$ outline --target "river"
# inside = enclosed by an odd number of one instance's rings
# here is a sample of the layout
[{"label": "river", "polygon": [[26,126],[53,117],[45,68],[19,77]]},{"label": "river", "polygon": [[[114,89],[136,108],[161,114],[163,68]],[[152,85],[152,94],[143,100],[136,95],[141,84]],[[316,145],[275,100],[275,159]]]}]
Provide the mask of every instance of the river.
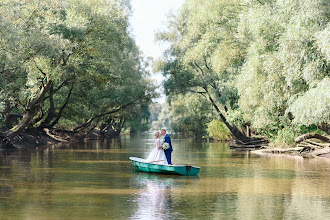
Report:
[{"label": "river", "polygon": [[227,143],[215,143],[189,138],[180,138],[174,135],[172,137],[174,151],[172,158],[173,163],[194,163],[201,168],[200,174],[195,177],[173,176],[138,172],[134,171],[128,157],[133,156],[145,158],[154,146],[151,134],[131,136],[123,136],[119,139],[79,143],[61,144],[29,150],[16,151],[9,155],[0,155],[0,219],[156,219],[314,219],[330,219],[330,162],[326,160],[306,159],[290,156],[258,156],[246,151],[232,151]]}]

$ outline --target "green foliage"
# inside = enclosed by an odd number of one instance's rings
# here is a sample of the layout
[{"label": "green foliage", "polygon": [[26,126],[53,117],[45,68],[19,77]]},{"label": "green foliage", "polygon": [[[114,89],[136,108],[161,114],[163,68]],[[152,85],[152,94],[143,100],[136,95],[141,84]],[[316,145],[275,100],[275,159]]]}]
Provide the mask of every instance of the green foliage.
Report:
[{"label": "green foliage", "polygon": [[242,110],[238,108],[239,109],[232,110],[228,112],[228,121],[237,126],[238,127],[242,125],[245,125],[246,123],[246,121],[244,119],[244,114]]},{"label": "green foliage", "polygon": [[128,111],[124,111],[125,115],[121,112],[120,117],[124,117],[125,121],[123,128],[129,130],[130,133],[135,133],[144,131],[148,131],[150,128],[149,120],[150,118],[149,104],[143,104],[141,105],[137,105],[132,108],[129,108]]},{"label": "green foliage", "polygon": [[[238,93],[233,81],[234,77],[238,74],[242,60],[242,53],[244,46],[233,33],[235,33],[237,24],[239,20],[239,12],[243,9],[242,5],[243,1],[221,1],[217,0],[207,1],[202,1],[192,0],[185,3],[179,15],[174,15],[169,24],[169,30],[158,34],[157,39],[168,42],[172,45],[165,55],[164,59],[157,63],[157,68],[161,70],[167,79],[164,84],[165,90],[168,96],[174,95],[172,99],[176,103],[178,98],[177,94],[182,94],[188,98],[192,94],[199,94],[198,100],[208,106],[208,113],[213,108],[210,104],[210,98],[225,112],[231,109],[237,109]],[[207,114],[202,117],[195,112],[204,112],[203,108],[196,110],[189,116],[184,115],[189,111],[174,112],[177,118],[173,119],[175,129],[187,132],[189,131],[193,134],[205,134],[206,124],[210,120]],[[183,104],[177,109],[186,109]],[[204,124],[195,123],[204,121]],[[182,113],[182,117],[177,116]]]},{"label": "green foliage", "polygon": [[304,125],[300,126],[300,133],[304,134],[305,133],[316,133],[321,135],[325,135],[327,134],[323,131],[319,129],[318,128],[316,125],[312,125],[306,126],[307,125]]},{"label": "green foliage", "polygon": [[272,145],[276,147],[285,147],[294,146],[295,144],[295,143],[294,139],[300,134],[300,130],[299,127],[295,126],[288,126],[278,131],[278,132],[276,136],[270,139],[271,146]]},{"label": "green foliage", "polygon": [[201,136],[205,135],[207,123],[210,121],[211,108],[206,100],[195,94],[189,94],[184,95],[179,95],[172,98],[171,103],[171,113],[173,118],[172,127],[174,131],[179,132],[183,132],[189,135],[196,136]]},{"label": "green foliage", "polygon": [[273,133],[277,134],[276,135],[270,138],[270,143],[272,146],[279,147],[285,147],[296,146],[294,139],[301,134],[310,133],[317,133],[322,135],[326,135],[327,134],[323,131],[318,129],[316,125],[312,125],[308,126],[304,125],[300,126],[294,125],[290,125],[292,126],[287,126]]},{"label": "green foliage", "polygon": [[150,125],[153,121],[157,121],[160,113],[162,110],[164,105],[157,103],[152,103],[149,108],[150,108]]},{"label": "green foliage", "polygon": [[330,122],[330,94],[329,90],[330,86],[330,78],[326,77],[319,83],[315,87],[310,89],[294,100],[294,101],[289,107],[286,111],[291,111],[295,117],[293,121],[295,124],[302,125],[310,125]]},{"label": "green foliage", "polygon": [[[329,39],[330,2],[326,0],[307,1],[303,0],[290,0],[286,1],[278,0],[265,1],[213,0],[209,1],[189,0],[184,5],[178,15],[172,15],[169,19],[168,30],[157,35],[159,40],[169,42],[170,47],[155,68],[162,71],[166,78],[164,85],[167,94],[174,100],[179,98],[178,94],[201,94],[207,99],[212,98],[222,114],[227,117],[227,121],[237,126],[250,124],[252,129],[277,140],[283,139],[287,143],[292,143],[292,137],[299,134],[301,126],[322,125],[326,127],[330,124],[329,70],[330,46]],[[185,117],[178,125],[187,125],[183,127],[176,126],[176,129],[187,130],[195,130],[191,124],[194,113],[186,117],[188,110],[181,105],[179,109],[185,109],[173,113],[174,123]]]},{"label": "green foliage", "polygon": [[[0,71],[1,75],[0,92],[1,112],[3,116],[13,111],[25,113],[28,105],[38,98],[42,91],[46,91],[45,98],[38,100],[38,110],[34,118],[42,118],[33,126],[38,126],[50,119],[48,123],[53,122],[63,107],[59,122],[61,127],[68,123],[68,127],[82,124],[89,119],[93,119],[91,126],[103,124],[111,118],[124,118],[128,122],[141,116],[140,122],[148,117],[146,106],[155,95],[153,84],[144,77],[147,73],[144,61],[128,29],[130,12],[129,1],[109,0],[98,0],[82,1],[72,0],[54,1],[46,0],[20,1],[16,0],[10,1],[5,0],[0,5]],[[117,114],[104,114],[113,111]],[[9,112],[3,112],[8,108]]]},{"label": "green foliage", "polygon": [[150,121],[152,130],[159,130],[164,128],[165,129],[169,131],[172,131],[172,127],[171,126],[173,122],[172,114],[171,113],[170,106],[166,103],[161,104],[155,103],[152,108],[154,112],[153,113],[153,118],[150,118]]},{"label": "green foliage", "polygon": [[[246,60],[237,79],[237,86],[240,97],[239,104],[244,113],[245,120],[251,122],[254,127],[263,128],[277,121],[291,109],[296,123],[305,124],[319,124],[325,121],[329,121],[329,113],[325,113],[329,102],[325,86],[317,86],[320,82],[325,80],[329,73],[328,61],[325,43],[325,32],[328,27],[330,5],[328,1],[321,0],[313,1],[293,0],[289,1],[274,1],[268,2],[263,5],[256,3],[251,3],[248,9],[242,15],[240,26],[241,38],[248,44]],[[321,99],[315,97],[316,92]],[[303,106],[308,107],[303,110]]]},{"label": "green foliage", "polygon": [[60,129],[65,129],[72,130],[79,125],[73,120],[65,119],[61,119],[59,123],[55,126]]},{"label": "green foliage", "polygon": [[207,124],[207,128],[206,130],[208,133],[209,137],[210,137],[217,140],[222,141],[228,140],[232,138],[230,131],[228,129],[222,121],[215,119],[213,120]]}]

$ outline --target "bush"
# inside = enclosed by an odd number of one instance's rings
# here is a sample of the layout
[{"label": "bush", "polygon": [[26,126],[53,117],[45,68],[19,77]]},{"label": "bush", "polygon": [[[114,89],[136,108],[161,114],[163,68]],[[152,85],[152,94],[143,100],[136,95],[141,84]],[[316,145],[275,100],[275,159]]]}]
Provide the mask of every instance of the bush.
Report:
[{"label": "bush", "polygon": [[298,127],[294,126],[288,126],[278,131],[276,136],[270,140],[270,144],[275,147],[285,147],[294,146],[295,144],[294,138],[295,139],[298,135],[299,137],[300,130]]},{"label": "bush", "polygon": [[232,138],[231,134],[229,130],[224,123],[219,120],[215,119],[213,120],[207,124],[207,129],[206,129],[210,137],[217,140],[223,141],[228,140]]},{"label": "bush", "polygon": [[294,125],[290,126],[288,125],[282,129],[278,130],[276,135],[272,138],[270,140],[270,144],[275,147],[292,147],[296,146],[295,139],[297,137],[301,135],[301,134],[310,133],[317,133],[323,135],[326,133],[318,129],[316,125],[312,125],[308,126],[305,125],[301,126]]}]

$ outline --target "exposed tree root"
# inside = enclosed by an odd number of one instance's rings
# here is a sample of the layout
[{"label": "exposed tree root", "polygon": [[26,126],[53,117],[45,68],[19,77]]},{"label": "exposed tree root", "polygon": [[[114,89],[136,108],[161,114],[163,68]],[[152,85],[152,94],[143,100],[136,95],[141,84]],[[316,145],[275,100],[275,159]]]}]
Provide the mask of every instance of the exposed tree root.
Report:
[{"label": "exposed tree root", "polygon": [[9,137],[4,136],[6,135],[0,134],[0,149],[5,150],[12,150],[17,149],[12,143]]},{"label": "exposed tree root", "polygon": [[330,138],[319,134],[313,133],[306,133],[308,134],[304,134],[296,138],[295,141],[297,143],[299,143],[308,139],[318,139],[324,142],[329,143],[330,143]]},{"label": "exposed tree root", "polygon": [[[305,157],[330,157],[330,138],[329,138],[325,136],[313,133],[308,133],[310,134],[305,134],[298,137],[295,140],[297,144],[297,147],[291,148],[271,148],[254,151],[254,153],[259,153],[257,154],[263,153],[280,154],[284,154],[299,155]],[[327,142],[325,143],[320,143],[315,141],[321,141]],[[309,139],[315,139],[317,140],[313,141]]]}]

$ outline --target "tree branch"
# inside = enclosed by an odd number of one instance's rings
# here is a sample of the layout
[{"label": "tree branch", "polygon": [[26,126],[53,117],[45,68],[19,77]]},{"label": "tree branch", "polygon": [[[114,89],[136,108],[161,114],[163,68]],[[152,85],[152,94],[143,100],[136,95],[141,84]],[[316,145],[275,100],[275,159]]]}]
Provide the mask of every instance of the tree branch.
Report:
[{"label": "tree branch", "polygon": [[63,82],[55,89],[53,89],[51,93],[47,96],[43,99],[45,100],[47,99],[52,95],[53,95],[59,90],[63,87],[69,84],[71,80],[75,79],[75,77],[71,77],[73,78],[69,78],[67,79]]},{"label": "tree branch", "polygon": [[109,111],[105,113],[100,114],[93,117],[88,120],[83,124],[73,129],[75,130],[72,131],[77,131],[90,125],[92,121],[98,118],[108,115],[118,112],[123,109],[127,108],[129,106],[135,104],[135,102],[141,98],[143,97],[139,97],[139,98],[124,105],[113,110]]}]

